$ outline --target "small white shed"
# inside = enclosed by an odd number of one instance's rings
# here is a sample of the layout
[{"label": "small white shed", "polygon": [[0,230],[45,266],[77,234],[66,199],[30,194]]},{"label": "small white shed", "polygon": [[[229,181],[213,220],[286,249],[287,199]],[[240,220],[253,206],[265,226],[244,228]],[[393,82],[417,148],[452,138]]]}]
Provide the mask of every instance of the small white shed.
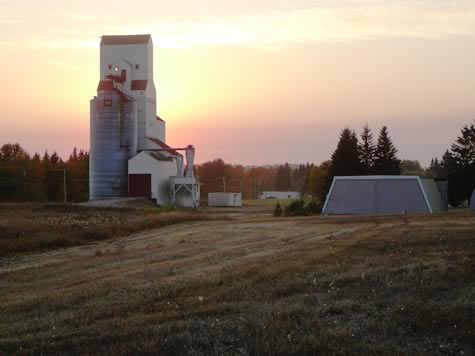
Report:
[{"label": "small white shed", "polygon": [[129,187],[129,196],[134,197],[143,197],[155,199],[159,205],[165,205],[170,204],[170,177],[177,175],[177,165],[175,157],[165,152],[143,151],[128,161]]},{"label": "small white shed", "polygon": [[215,193],[208,193],[208,206],[213,207],[242,207],[242,193],[233,193],[217,192]]},{"label": "small white shed", "polygon": [[326,200],[322,213],[326,215],[332,214],[339,215],[368,215],[414,213],[438,213],[446,210],[439,188],[433,179],[416,176],[341,176],[334,179]]}]

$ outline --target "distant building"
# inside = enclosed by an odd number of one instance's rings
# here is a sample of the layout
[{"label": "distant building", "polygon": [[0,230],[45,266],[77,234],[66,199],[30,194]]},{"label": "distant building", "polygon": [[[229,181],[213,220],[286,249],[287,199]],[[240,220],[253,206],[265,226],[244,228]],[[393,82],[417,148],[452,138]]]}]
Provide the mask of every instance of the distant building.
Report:
[{"label": "distant building", "polygon": [[332,214],[341,215],[369,215],[415,213],[439,213],[447,210],[440,190],[442,186],[435,183],[433,179],[416,176],[347,176],[343,177],[335,177],[323,208],[323,214],[328,215]]},{"label": "distant building", "polygon": [[262,200],[272,200],[270,199],[277,200],[284,200],[293,199],[295,200],[300,199],[300,194],[299,192],[289,191],[265,191],[261,193],[260,198]]},{"label": "distant building", "polygon": [[213,207],[242,207],[242,195],[243,194],[239,193],[217,192],[215,193],[208,193],[208,206]]},{"label": "distant building", "polygon": [[[197,206],[199,202],[199,184],[193,173],[194,149],[191,145],[182,149],[174,149],[165,144],[165,121],[157,116],[156,91],[153,79],[153,43],[150,35],[128,35],[124,36],[103,36],[100,45],[100,78],[96,95],[90,102],[90,200],[98,200],[130,196],[152,198],[159,204],[175,204],[183,206]],[[186,173],[183,168],[183,155],[178,150],[186,151],[187,162]]]}]

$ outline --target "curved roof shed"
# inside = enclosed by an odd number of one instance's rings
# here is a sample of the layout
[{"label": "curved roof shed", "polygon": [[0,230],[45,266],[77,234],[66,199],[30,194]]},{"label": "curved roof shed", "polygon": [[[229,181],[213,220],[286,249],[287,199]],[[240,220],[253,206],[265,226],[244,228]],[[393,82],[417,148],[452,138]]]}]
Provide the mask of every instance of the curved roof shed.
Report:
[{"label": "curved roof shed", "polygon": [[438,213],[445,210],[443,201],[437,185],[433,179],[416,176],[347,176],[343,177],[335,177],[323,209],[323,215],[386,215],[408,213]]}]

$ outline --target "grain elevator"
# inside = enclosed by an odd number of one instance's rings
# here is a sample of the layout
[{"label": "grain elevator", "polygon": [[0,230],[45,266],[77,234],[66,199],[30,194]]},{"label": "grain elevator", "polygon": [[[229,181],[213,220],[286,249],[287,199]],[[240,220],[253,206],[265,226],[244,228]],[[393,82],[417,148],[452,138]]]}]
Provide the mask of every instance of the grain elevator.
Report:
[{"label": "grain elevator", "polygon": [[[169,147],[165,142],[165,122],[157,115],[156,92],[153,76],[153,43],[150,35],[126,35],[124,36],[103,36],[100,45],[100,79],[97,89],[97,94],[90,102],[90,200],[99,200],[133,196],[137,196],[155,199],[160,204],[173,204],[194,207],[199,205],[199,181],[193,174],[194,147],[190,145],[183,149]],[[184,174],[183,157],[179,150],[186,151],[188,169]],[[180,189],[175,182],[183,179],[187,182]]]}]

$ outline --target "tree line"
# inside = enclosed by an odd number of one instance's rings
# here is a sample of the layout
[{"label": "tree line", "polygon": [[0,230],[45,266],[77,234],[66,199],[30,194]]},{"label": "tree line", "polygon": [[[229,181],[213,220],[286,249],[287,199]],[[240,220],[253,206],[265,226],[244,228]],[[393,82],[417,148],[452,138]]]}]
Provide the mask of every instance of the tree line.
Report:
[{"label": "tree line", "polygon": [[[423,168],[417,160],[400,160],[397,156],[398,151],[391,138],[387,127],[383,126],[376,137],[368,125],[364,126],[359,135],[348,127],[342,130],[335,150],[329,159],[319,164],[308,163],[296,165],[285,164],[272,166],[248,166],[228,164],[219,158],[196,166],[195,171],[202,184],[202,197],[206,199],[208,192],[241,192],[244,199],[257,199],[263,191],[296,191],[323,202],[335,176],[363,175],[417,175],[449,180],[449,201],[452,206],[457,206],[469,200],[475,187],[475,123],[462,128],[461,133],[441,158],[434,157],[428,168]],[[89,153],[75,148],[67,160],[63,161],[56,152],[30,155],[18,144],[5,144],[0,149],[0,201],[65,201],[65,194],[68,202],[88,201],[89,177]]]},{"label": "tree line", "polygon": [[63,161],[55,151],[51,154],[47,151],[41,156],[37,153],[31,156],[17,143],[13,144],[9,143],[3,145],[0,149],[0,201],[40,201],[60,202],[64,201],[73,202],[87,201],[89,192],[89,153],[82,150],[78,152],[75,147],[67,161]]},{"label": "tree line", "polygon": [[388,175],[416,175],[448,180],[449,186],[449,201],[452,206],[456,207],[469,200],[475,187],[475,124],[464,126],[460,135],[440,159],[433,158],[429,167],[423,168],[418,160],[400,160],[397,156],[398,151],[391,138],[387,126],[383,126],[376,137],[368,125],[364,126],[359,136],[349,128],[345,128],[341,131],[337,146],[330,159],[318,165],[308,163],[292,166],[287,163],[283,165],[270,167],[248,167],[227,164],[221,159],[207,162],[197,167],[197,172],[203,184],[202,196],[206,197],[208,192],[223,191],[242,192],[245,199],[257,198],[263,190],[292,191],[298,191],[323,203],[335,176]]}]

